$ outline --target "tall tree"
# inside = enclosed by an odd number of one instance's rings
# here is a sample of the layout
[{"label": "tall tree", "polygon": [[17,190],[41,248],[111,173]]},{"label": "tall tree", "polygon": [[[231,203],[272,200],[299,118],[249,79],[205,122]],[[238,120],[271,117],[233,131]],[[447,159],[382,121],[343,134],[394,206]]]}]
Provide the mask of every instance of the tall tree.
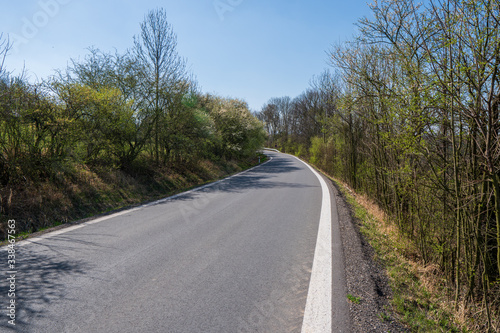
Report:
[{"label": "tall tree", "polygon": [[3,36],[3,33],[0,33],[0,78],[2,78],[5,73],[5,68],[4,66],[7,55],[12,46],[8,38],[5,39]]},{"label": "tall tree", "polygon": [[172,105],[172,96],[179,92],[180,88],[185,86],[186,76],[186,67],[185,60],[178,55],[177,50],[177,37],[167,19],[167,15],[164,9],[160,8],[151,11],[145,16],[144,20],[141,24],[141,35],[134,37],[134,54],[142,69],[140,79],[143,84],[142,90],[149,110],[151,114],[154,130],[154,155],[157,163],[159,163],[160,157],[161,128],[165,121],[167,112]]}]

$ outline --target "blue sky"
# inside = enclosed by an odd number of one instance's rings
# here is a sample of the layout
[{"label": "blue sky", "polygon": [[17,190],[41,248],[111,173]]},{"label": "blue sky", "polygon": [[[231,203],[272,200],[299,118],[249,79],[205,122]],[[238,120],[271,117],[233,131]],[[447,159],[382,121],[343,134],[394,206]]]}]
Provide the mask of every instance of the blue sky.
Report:
[{"label": "blue sky", "polygon": [[222,96],[242,98],[248,102],[251,109],[257,111],[271,97],[289,96],[295,97],[307,88],[311,78],[329,67],[327,52],[332,45],[352,38],[357,31],[355,24],[359,18],[371,15],[367,0],[332,0],[328,1],[284,0],[162,0],[125,0],[117,1],[95,0],[24,0],[4,2],[0,16],[0,32],[10,35],[11,40],[17,41],[5,64],[8,70],[18,73],[25,65],[32,80],[43,79],[54,73],[54,69],[64,69],[71,58],[76,59],[84,57],[88,47],[93,46],[105,51],[123,52],[133,46],[133,36],[139,34],[139,25],[148,11],[158,7],[164,8],[178,38],[178,53],[187,59],[189,69],[196,77],[204,92],[215,93]]}]

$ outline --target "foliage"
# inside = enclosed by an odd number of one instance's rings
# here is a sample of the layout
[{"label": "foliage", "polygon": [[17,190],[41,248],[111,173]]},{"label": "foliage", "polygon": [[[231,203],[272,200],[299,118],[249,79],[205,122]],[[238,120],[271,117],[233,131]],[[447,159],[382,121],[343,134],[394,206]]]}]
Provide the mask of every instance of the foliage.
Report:
[{"label": "foliage", "polygon": [[[33,216],[43,215],[43,196],[38,197],[39,188],[45,186],[52,189],[79,182],[80,176],[97,169],[112,173],[118,170],[140,175],[145,172],[169,169],[179,170],[196,169],[196,164],[223,160],[222,165],[231,164],[230,160],[245,162],[255,156],[265,141],[265,134],[262,123],[253,116],[244,101],[204,95],[198,90],[196,82],[186,73],[185,62],[176,52],[177,39],[163,9],[156,9],[146,15],[139,36],[134,38],[134,48],[123,54],[111,54],[92,48],[82,60],[71,60],[69,67],[42,83],[32,84],[24,76],[12,77],[3,65],[11,43],[0,36],[0,233],[8,218],[25,217],[26,206],[36,205]],[[35,231],[46,222],[34,221],[19,225],[18,232]],[[37,193],[36,200],[26,199],[26,193]],[[88,207],[74,207],[75,211],[81,210],[95,211]],[[76,193],[72,204],[79,201]],[[100,183],[96,176],[91,183]],[[69,208],[62,205],[61,210]]]},{"label": "foliage", "polygon": [[469,315],[469,326],[485,331],[495,331],[499,328],[500,290],[500,167],[500,8],[496,1],[460,1],[450,0],[419,5],[409,0],[380,0],[372,3],[373,17],[359,20],[359,36],[354,40],[334,47],[329,52],[331,64],[336,70],[335,74],[325,73],[302,95],[293,100],[290,113],[280,113],[275,98],[266,104],[259,115],[269,133],[270,146],[275,145],[285,151],[295,153],[301,145],[309,148],[307,157],[319,167],[345,182],[356,190],[365,193],[384,209],[405,237],[415,245],[419,258],[424,264],[437,265],[448,281],[447,290],[457,310],[464,309]]},{"label": "foliage", "polygon": [[216,139],[213,148],[213,152],[226,158],[242,158],[254,156],[259,148],[263,145],[265,138],[265,134],[262,123],[252,115],[248,108],[246,102],[236,99],[227,99],[206,95],[201,103],[202,106],[212,118],[214,122]]}]

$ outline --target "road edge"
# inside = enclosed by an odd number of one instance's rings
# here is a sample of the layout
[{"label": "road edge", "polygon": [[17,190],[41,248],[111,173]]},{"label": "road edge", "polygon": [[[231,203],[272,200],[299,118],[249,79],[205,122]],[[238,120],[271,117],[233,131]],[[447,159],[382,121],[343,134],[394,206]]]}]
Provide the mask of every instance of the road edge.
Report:
[{"label": "road edge", "polygon": [[332,332],[332,236],[331,232],[332,216],[330,189],[322,176],[311,166],[307,163],[294,156],[298,160],[307,166],[319,181],[322,189],[322,200],[320,218],[317,238],[311,274],[301,332],[304,333],[328,333]]},{"label": "road edge", "polygon": [[[343,236],[341,228],[340,217],[338,210],[337,191],[335,185],[328,176],[314,166],[296,156],[284,153],[285,154],[295,158],[307,166],[316,176],[320,182],[324,191],[323,183],[326,188],[326,192],[329,196],[330,210],[330,229],[328,234],[330,235],[330,260],[326,266],[329,267],[331,274],[331,279],[321,282],[329,287],[330,317],[330,323],[314,323],[310,322],[315,315],[307,314],[306,320],[306,313],[311,310],[306,310],[301,333],[346,332],[351,332],[353,328],[350,308],[346,298],[348,289],[347,282]],[[306,306],[307,309],[307,303],[312,302],[317,296],[309,296],[311,292],[316,293],[316,287],[311,288],[311,284],[308,291]],[[311,275],[311,281],[314,270],[314,260]],[[319,228],[318,233],[318,240],[321,237]],[[310,307],[321,306],[311,304]],[[327,302],[327,296],[323,302]],[[316,257],[316,247],[315,252]]]},{"label": "road edge", "polygon": [[[16,242],[16,246],[23,246],[30,244],[75,230],[82,228],[86,226],[98,223],[143,209],[155,205],[161,204],[188,194],[213,186],[230,179],[251,171],[264,165],[272,161],[274,159],[268,155],[268,160],[262,163],[232,175],[191,189],[183,192],[150,202],[144,203],[137,206],[123,209],[113,213],[107,214],[103,216],[97,216],[85,219],[80,222],[76,221],[71,224],[67,224],[55,227],[53,231],[49,229],[45,231],[39,236],[29,237]],[[0,250],[7,249],[8,243],[0,247]]]}]

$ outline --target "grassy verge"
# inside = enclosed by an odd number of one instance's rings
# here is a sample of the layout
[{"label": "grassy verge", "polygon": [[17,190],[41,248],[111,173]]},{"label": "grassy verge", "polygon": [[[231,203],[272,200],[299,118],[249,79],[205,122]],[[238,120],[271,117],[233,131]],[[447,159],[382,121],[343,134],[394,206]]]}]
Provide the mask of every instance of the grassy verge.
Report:
[{"label": "grassy verge", "polygon": [[[392,308],[387,310],[396,314],[400,321],[409,327],[412,332],[469,332],[465,327],[459,313],[453,310],[453,306],[446,294],[445,287],[446,282],[441,276],[438,268],[431,265],[424,266],[418,259],[417,252],[412,244],[400,234],[398,230],[389,220],[381,209],[364,196],[354,193],[348,186],[337,180],[333,179],[347,199],[356,218],[360,221],[362,234],[375,250],[376,258],[386,269],[393,292],[393,298],[391,302]],[[380,319],[384,320],[385,314],[381,314]]]},{"label": "grassy verge", "polygon": [[43,182],[28,183],[13,187],[0,189],[0,245],[6,244],[6,226],[9,219],[16,220],[17,240],[27,238],[34,233],[39,232],[76,221],[166,197],[207,183],[212,182],[254,166],[265,161],[266,157],[260,154],[256,157],[248,160],[238,161],[222,161],[216,162],[205,160],[190,164],[186,163],[175,167],[153,167],[146,162],[135,164],[124,170],[82,165],[69,166]]}]

